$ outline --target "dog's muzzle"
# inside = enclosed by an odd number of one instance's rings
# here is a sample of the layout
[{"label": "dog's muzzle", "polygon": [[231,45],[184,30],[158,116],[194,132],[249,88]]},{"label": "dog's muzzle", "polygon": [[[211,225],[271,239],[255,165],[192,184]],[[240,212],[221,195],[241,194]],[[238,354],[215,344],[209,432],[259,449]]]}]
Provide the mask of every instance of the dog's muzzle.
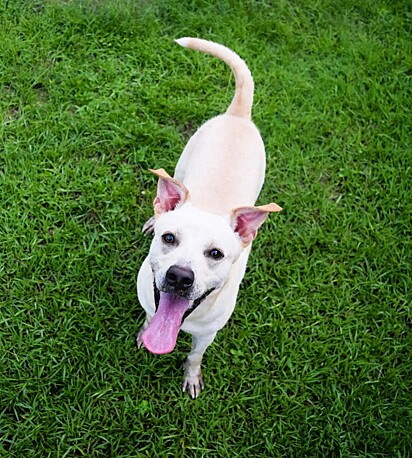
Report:
[{"label": "dog's muzzle", "polygon": [[[173,292],[159,290],[154,281],[154,297],[156,310],[154,315],[146,328],[140,336],[141,341],[146,348],[153,353],[158,354],[170,353],[174,348],[180,328],[183,322],[201,303],[213,290],[213,289],[207,291],[199,297],[193,300],[189,300],[184,294]],[[175,277],[170,276],[173,285],[178,288],[187,287],[189,281],[186,273],[174,271]]]},{"label": "dog's muzzle", "polygon": [[195,277],[194,272],[189,268],[173,265],[167,271],[164,280],[162,283],[161,290],[156,286],[156,282],[153,283],[154,291],[155,307],[157,312],[161,293],[167,293],[185,298],[187,298],[191,303],[190,307],[186,310],[182,318],[182,323],[216,288],[211,288],[205,292],[199,297],[195,299],[190,299],[190,297],[193,292],[191,289],[194,283]]}]

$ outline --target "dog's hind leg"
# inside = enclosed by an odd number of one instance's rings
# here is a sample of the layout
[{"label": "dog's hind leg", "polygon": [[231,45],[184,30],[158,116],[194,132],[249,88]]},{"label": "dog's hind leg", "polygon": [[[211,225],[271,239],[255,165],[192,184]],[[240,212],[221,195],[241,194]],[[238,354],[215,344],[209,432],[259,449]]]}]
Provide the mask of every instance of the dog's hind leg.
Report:
[{"label": "dog's hind leg", "polygon": [[193,399],[197,398],[204,386],[201,370],[201,364],[203,356],[207,348],[213,341],[216,335],[216,332],[205,336],[192,336],[192,344],[191,351],[184,365],[185,373],[183,384],[183,391],[187,391]]},{"label": "dog's hind leg", "polygon": [[147,235],[155,233],[154,232],[154,223],[155,219],[154,216],[152,216],[146,221],[142,228],[142,232]]}]

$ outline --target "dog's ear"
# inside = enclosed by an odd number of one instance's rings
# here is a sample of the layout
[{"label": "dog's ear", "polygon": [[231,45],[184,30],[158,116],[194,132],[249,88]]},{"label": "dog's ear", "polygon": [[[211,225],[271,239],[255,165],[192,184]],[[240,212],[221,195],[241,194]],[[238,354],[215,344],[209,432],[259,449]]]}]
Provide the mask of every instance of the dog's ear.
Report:
[{"label": "dog's ear", "polygon": [[172,177],[163,169],[156,170],[149,170],[159,178],[158,184],[157,195],[153,203],[154,207],[155,217],[156,217],[163,213],[174,210],[176,208],[181,205],[189,199],[189,192],[185,186],[178,180]]},{"label": "dog's ear", "polygon": [[231,226],[233,229],[239,236],[244,246],[248,246],[255,238],[258,230],[265,220],[270,212],[278,212],[283,209],[275,203],[272,203],[267,205],[255,207],[252,206],[248,207],[240,207],[232,210],[231,217]]}]

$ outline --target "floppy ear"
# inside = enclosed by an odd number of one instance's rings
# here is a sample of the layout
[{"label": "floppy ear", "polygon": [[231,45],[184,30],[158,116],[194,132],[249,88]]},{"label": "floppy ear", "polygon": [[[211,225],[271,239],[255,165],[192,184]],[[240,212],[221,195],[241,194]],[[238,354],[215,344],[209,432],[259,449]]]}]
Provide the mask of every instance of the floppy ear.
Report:
[{"label": "floppy ear", "polygon": [[154,207],[155,217],[156,217],[163,213],[173,210],[187,201],[190,198],[188,189],[178,180],[170,176],[164,169],[153,170],[149,170],[159,177],[157,195],[153,203]]},{"label": "floppy ear", "polygon": [[253,206],[247,207],[240,207],[232,210],[231,217],[231,226],[233,229],[239,236],[244,247],[248,246],[255,238],[258,230],[265,220],[270,212],[278,212],[282,210],[282,208],[276,204],[272,203],[264,206],[254,207]]}]

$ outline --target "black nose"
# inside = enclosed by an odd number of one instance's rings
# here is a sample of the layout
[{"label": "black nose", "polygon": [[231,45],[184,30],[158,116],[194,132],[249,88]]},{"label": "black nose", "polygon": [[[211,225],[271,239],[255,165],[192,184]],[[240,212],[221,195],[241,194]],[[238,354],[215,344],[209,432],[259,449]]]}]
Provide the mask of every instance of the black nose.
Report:
[{"label": "black nose", "polygon": [[168,285],[176,291],[183,291],[189,289],[193,285],[194,281],[194,274],[192,270],[188,268],[184,268],[177,266],[171,266],[166,273],[166,281]]}]

